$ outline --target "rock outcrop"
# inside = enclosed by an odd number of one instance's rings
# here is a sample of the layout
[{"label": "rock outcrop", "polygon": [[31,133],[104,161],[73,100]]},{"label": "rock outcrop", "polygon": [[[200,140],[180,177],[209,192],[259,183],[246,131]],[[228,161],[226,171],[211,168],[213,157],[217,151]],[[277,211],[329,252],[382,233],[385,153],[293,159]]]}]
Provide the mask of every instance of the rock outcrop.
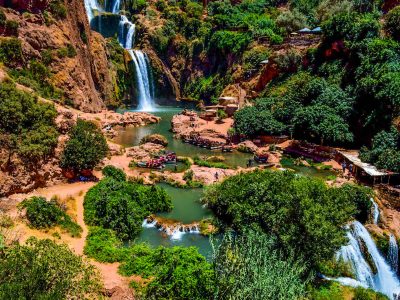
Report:
[{"label": "rock outcrop", "polygon": [[[98,112],[105,108],[105,105],[113,95],[113,85],[110,73],[112,68],[109,62],[104,38],[99,34],[91,31],[87,19],[83,1],[78,0],[64,1],[67,13],[65,19],[46,18],[42,11],[48,8],[49,1],[22,1],[7,2],[9,8],[4,9],[7,19],[18,23],[18,38],[21,42],[24,61],[27,65],[34,60],[42,61],[45,53],[51,53],[52,59],[48,66],[52,74],[50,79],[53,84],[62,91],[64,101],[83,111],[90,112]],[[60,55],[59,51],[71,46],[75,51],[74,55]],[[23,14],[27,9],[32,14]]]}]

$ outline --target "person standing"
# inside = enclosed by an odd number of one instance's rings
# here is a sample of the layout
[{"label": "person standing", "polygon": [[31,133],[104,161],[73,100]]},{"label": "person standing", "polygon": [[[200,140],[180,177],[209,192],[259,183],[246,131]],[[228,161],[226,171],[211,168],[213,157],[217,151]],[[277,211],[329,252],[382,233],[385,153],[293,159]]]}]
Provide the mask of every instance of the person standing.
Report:
[{"label": "person standing", "polygon": [[346,168],[347,166],[346,161],[343,161],[341,165],[342,166],[343,176],[346,172]]}]

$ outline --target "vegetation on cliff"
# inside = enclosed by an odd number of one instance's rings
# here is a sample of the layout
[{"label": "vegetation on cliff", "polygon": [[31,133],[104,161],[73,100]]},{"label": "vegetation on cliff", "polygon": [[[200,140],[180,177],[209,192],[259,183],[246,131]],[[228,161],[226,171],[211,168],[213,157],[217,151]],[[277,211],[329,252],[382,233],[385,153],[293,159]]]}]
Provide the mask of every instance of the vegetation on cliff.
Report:
[{"label": "vegetation on cliff", "polygon": [[6,169],[11,162],[13,155],[17,154],[25,163],[33,166],[51,156],[57,143],[57,139],[59,134],[55,127],[54,121],[56,116],[56,111],[53,104],[39,102],[37,97],[25,92],[18,90],[14,84],[9,82],[5,82],[0,85],[0,147],[5,150],[7,155],[4,161]]}]

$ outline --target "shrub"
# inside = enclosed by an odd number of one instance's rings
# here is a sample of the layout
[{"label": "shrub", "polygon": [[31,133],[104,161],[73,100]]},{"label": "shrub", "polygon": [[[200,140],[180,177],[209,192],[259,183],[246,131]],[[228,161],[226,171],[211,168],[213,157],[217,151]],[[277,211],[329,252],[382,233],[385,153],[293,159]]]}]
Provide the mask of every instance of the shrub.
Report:
[{"label": "shrub", "polygon": [[54,0],[52,1],[51,1],[49,6],[50,8],[50,10],[57,19],[65,19],[67,16],[67,9],[64,4],[62,0]]},{"label": "shrub", "polygon": [[243,53],[243,65],[244,71],[251,74],[252,72],[257,70],[257,66],[259,68],[261,62],[268,59],[270,55],[270,51],[266,47],[262,46],[258,46],[251,49]]},{"label": "shrub", "polygon": [[7,20],[5,25],[6,29],[9,34],[17,36],[18,34],[19,23],[16,21],[11,20]]},{"label": "shrub", "polygon": [[65,211],[60,208],[56,201],[52,201],[48,202],[45,198],[41,197],[33,197],[24,200],[20,205],[20,209],[26,209],[26,216],[30,224],[33,228],[40,229],[44,229],[53,227],[59,225],[63,229],[70,233],[72,237],[80,237],[82,229],[78,224],[72,221],[71,217],[66,214]]},{"label": "shrub", "polygon": [[162,135],[158,134],[152,134],[144,136],[142,139],[141,138],[140,144],[151,143],[158,144],[163,146],[167,146],[168,145],[168,141],[167,138]]},{"label": "shrub", "polygon": [[77,54],[76,50],[75,49],[72,44],[68,44],[65,48],[62,48],[57,51],[59,57],[62,58],[68,57],[71,58],[75,57]]},{"label": "shrub", "polygon": [[105,177],[109,177],[114,179],[118,181],[126,181],[126,175],[123,170],[120,169],[110,165],[103,168],[102,172]]},{"label": "shrub", "polygon": [[205,160],[204,160],[198,156],[195,156],[194,159],[194,164],[195,164],[202,167],[215,168],[225,169],[229,169],[229,166],[221,162],[212,162]]},{"label": "shrub", "polygon": [[85,223],[92,226],[102,226],[103,228],[112,229],[118,237],[125,240],[129,240],[134,238],[141,232],[143,220],[149,215],[157,212],[170,211],[172,208],[171,200],[164,190],[156,186],[149,187],[135,183],[117,180],[111,177],[106,177],[95,186],[89,190],[84,199],[84,213]]},{"label": "shrub", "polygon": [[208,188],[202,200],[203,203],[207,204],[225,224],[240,232],[245,226],[259,229],[272,236],[276,237],[279,249],[284,252],[301,253],[310,269],[317,269],[317,265],[320,261],[331,259],[335,252],[346,242],[344,225],[357,213],[356,204],[358,193],[348,193],[346,188],[330,188],[322,181],[306,177],[300,177],[290,172],[257,171],[252,173],[242,174],[230,177],[221,183]]},{"label": "shrub", "polygon": [[8,38],[4,39],[0,39],[0,62],[2,62],[6,65],[12,67],[21,64],[23,61],[22,49],[21,42],[19,39],[15,38]]},{"label": "shrub", "polygon": [[66,144],[64,151],[62,155],[60,164],[62,168],[80,171],[86,169],[92,170],[105,156],[108,150],[107,142],[101,132],[94,123],[78,119],[77,124],[72,129],[70,133],[70,138]]},{"label": "shrub", "polygon": [[292,9],[294,10],[290,10],[282,12],[278,17],[276,21],[277,26],[278,26],[285,29],[286,34],[291,34],[289,33],[295,32],[303,28],[307,25],[307,20],[305,16],[300,12],[296,9]]},{"label": "shrub", "polygon": [[81,257],[76,255],[65,245],[58,245],[54,242],[50,240],[38,240],[35,238],[30,238],[25,245],[14,245],[0,252],[0,297],[3,299],[85,299],[86,297],[94,299],[100,296],[101,286],[100,284],[101,280],[99,274],[93,266]]}]

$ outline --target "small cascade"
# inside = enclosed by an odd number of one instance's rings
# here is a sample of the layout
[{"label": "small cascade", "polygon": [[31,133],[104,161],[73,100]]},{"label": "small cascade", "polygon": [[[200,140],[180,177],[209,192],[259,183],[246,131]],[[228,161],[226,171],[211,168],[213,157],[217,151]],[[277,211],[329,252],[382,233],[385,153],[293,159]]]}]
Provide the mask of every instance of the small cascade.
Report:
[{"label": "small cascade", "polygon": [[118,38],[121,45],[122,46],[126,49],[132,49],[133,47],[134,38],[135,30],[135,24],[134,24],[128,20],[128,19],[125,15],[121,15],[121,19],[119,23],[119,34]]},{"label": "small cascade", "polygon": [[393,271],[397,274],[398,270],[398,251],[399,251],[397,242],[395,237],[392,233],[390,236],[389,243],[388,260],[391,267]]},{"label": "small cascade", "polygon": [[135,69],[137,79],[138,95],[139,99],[138,100],[138,111],[154,111],[154,105],[150,90],[151,87],[149,79],[149,71],[147,63],[145,56],[143,52],[139,50],[134,50],[130,49],[128,51],[132,59]]},{"label": "small cascade", "polygon": [[200,234],[199,224],[198,223],[188,224],[189,225],[179,223],[169,224],[165,224],[161,221],[158,220],[154,217],[149,217],[143,221],[142,226],[142,227],[147,228],[157,228],[158,230],[163,232],[170,237],[171,240],[181,240],[182,236],[185,234]]},{"label": "small cascade", "polygon": [[372,206],[373,204],[372,211],[373,224],[378,224],[380,213],[378,205],[374,200],[375,199],[371,198]]},{"label": "small cascade", "polygon": [[86,11],[89,22],[90,23],[94,17],[94,11],[102,12],[103,10],[99,4],[98,4],[97,0],[84,0],[85,9]]},{"label": "small cascade", "polygon": [[120,10],[121,0],[115,0],[112,5],[111,12],[114,14],[118,14]]},{"label": "small cascade", "polygon": [[[399,295],[400,291],[400,283],[395,273],[391,269],[389,265],[380,253],[370,235],[364,226],[356,220],[348,230],[347,235],[349,239],[349,244],[341,247],[341,248],[337,254],[337,258],[350,263],[355,274],[356,278],[360,285],[373,289],[386,295],[392,299],[396,299],[394,295]],[[365,258],[365,252],[368,252],[371,261],[374,265],[376,272],[375,274]],[[342,278],[342,283],[346,280]]]}]

